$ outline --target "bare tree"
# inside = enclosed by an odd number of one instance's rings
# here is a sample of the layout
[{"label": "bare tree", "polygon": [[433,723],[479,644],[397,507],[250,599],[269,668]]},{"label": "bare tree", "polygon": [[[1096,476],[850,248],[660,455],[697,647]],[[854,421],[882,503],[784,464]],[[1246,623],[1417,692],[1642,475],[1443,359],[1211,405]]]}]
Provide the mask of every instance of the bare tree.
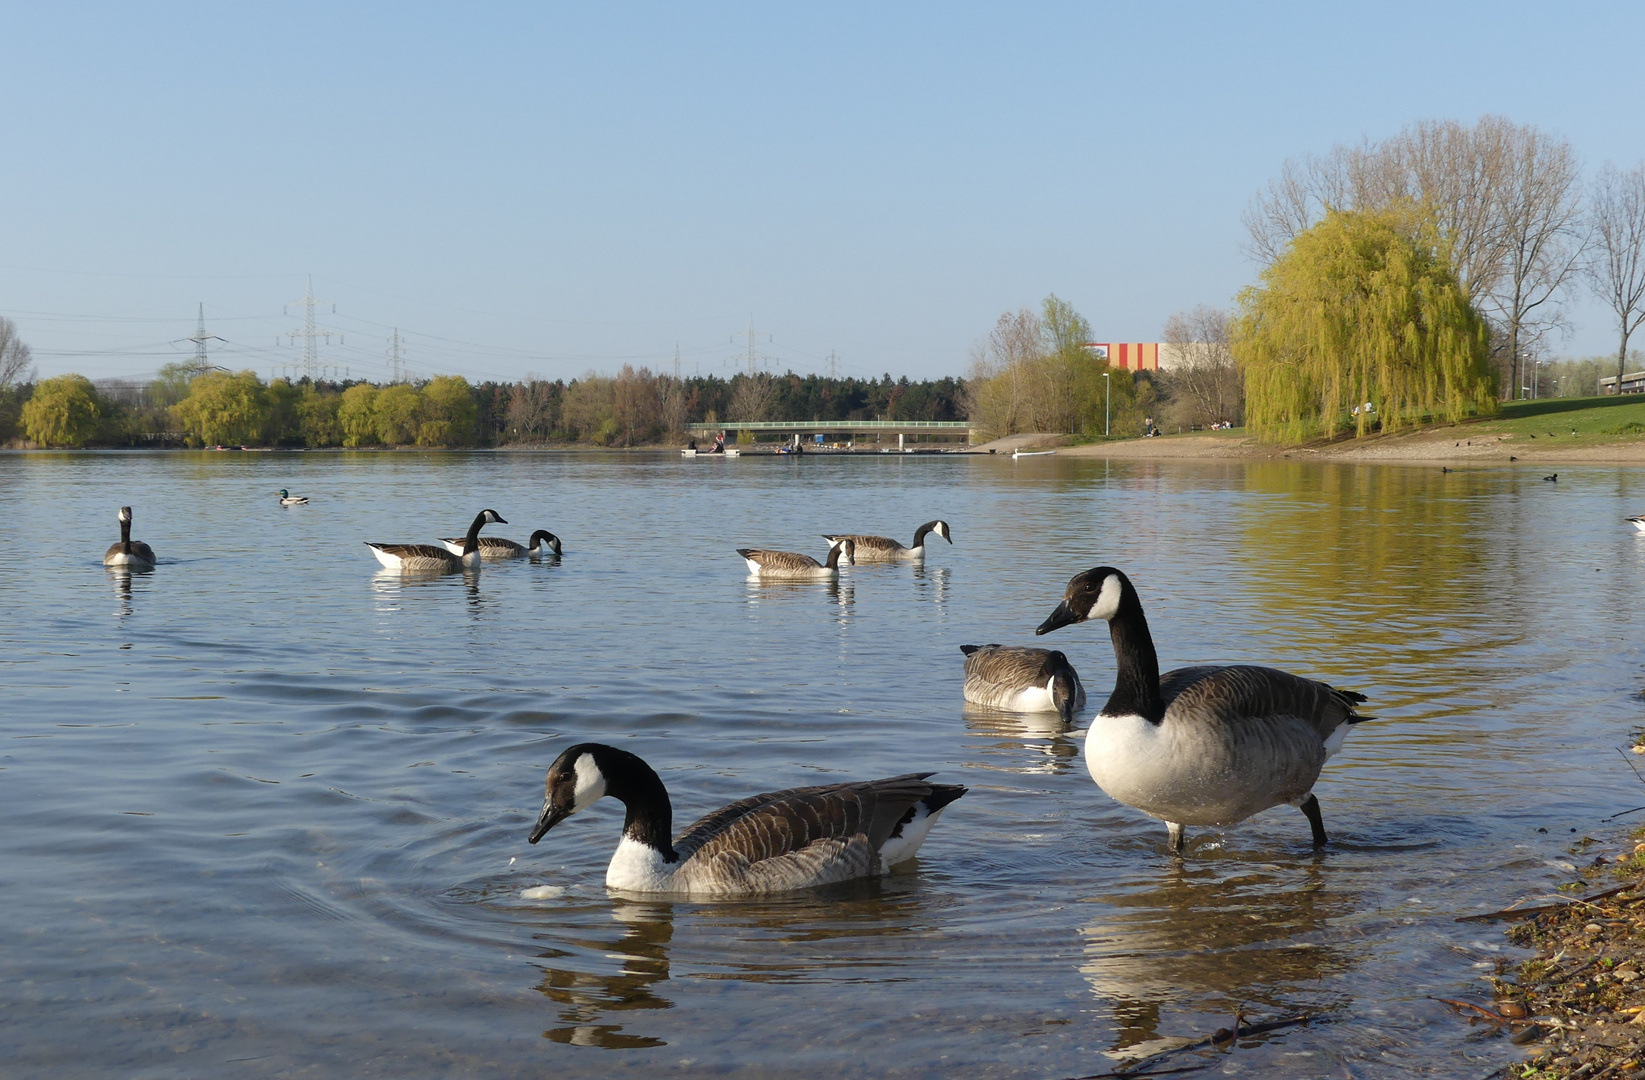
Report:
[{"label": "bare tree", "polygon": [[[1618,391],[1626,369],[1629,337],[1645,318],[1645,162],[1624,173],[1608,162],[1595,181],[1592,197],[1592,241],[1594,254],[1587,271],[1595,292],[1609,304],[1619,321],[1619,347],[1617,357]],[[0,386],[4,371],[0,370]]]},{"label": "bare tree", "polygon": [[1172,423],[1186,428],[1225,422],[1232,424],[1239,422],[1243,399],[1243,381],[1234,359],[1229,339],[1230,315],[1225,310],[1199,305],[1190,311],[1176,313],[1167,320],[1163,330],[1164,343],[1170,352],[1170,366],[1162,375],[1172,397]]},{"label": "bare tree", "polygon": [[524,380],[511,389],[505,420],[510,429],[523,441],[541,441],[554,426],[554,402],[552,384],[538,380],[534,374],[527,373]]},{"label": "bare tree", "polygon": [[776,393],[775,379],[767,372],[756,372],[737,376],[728,407],[733,417],[733,422],[738,420],[753,422],[766,420]]},{"label": "bare tree", "polygon": [[0,390],[6,389],[15,384],[33,380],[31,350],[19,337],[16,326],[11,320],[0,316]]},{"label": "bare tree", "polygon": [[698,397],[697,392],[688,390],[683,380],[673,376],[658,376],[658,391],[661,421],[666,438],[673,440],[683,439],[689,415]]},{"label": "bare tree", "polygon": [[1522,357],[1547,331],[1559,323],[1558,298],[1581,265],[1583,242],[1581,231],[1582,195],[1579,164],[1569,142],[1547,136],[1530,126],[1516,129],[1505,138],[1505,173],[1497,195],[1504,256],[1497,281],[1488,294],[1507,340],[1510,381],[1508,397],[1518,396],[1522,382]]}]

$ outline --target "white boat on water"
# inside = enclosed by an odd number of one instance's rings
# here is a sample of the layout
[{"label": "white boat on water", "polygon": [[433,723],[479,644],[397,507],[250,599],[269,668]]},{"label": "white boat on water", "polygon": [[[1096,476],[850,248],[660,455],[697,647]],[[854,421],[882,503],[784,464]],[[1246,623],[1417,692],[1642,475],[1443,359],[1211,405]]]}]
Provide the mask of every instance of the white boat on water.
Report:
[{"label": "white boat on water", "polygon": [[1056,450],[1030,451],[1019,449],[1013,451],[1012,456],[1013,460],[1023,457],[1042,456],[1054,455]]},{"label": "white boat on water", "polygon": [[690,458],[698,456],[699,452],[696,448],[686,448],[681,450],[682,457]]}]

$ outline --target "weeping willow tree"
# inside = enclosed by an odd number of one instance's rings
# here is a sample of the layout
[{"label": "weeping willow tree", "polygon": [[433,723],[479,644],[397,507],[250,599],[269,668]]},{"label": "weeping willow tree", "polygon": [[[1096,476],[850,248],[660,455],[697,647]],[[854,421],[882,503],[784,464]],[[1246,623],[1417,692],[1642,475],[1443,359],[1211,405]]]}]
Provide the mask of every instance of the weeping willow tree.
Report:
[{"label": "weeping willow tree", "polygon": [[1494,377],[1489,365],[1489,327],[1473,307],[1433,238],[1435,234],[1412,213],[1331,211],[1317,224],[1296,236],[1284,253],[1239,297],[1240,313],[1233,329],[1233,351],[1245,377],[1247,426],[1263,441],[1299,442],[1318,435],[1333,436],[1351,424],[1358,438],[1377,425],[1387,433],[1434,416],[1453,420],[1495,410]]}]

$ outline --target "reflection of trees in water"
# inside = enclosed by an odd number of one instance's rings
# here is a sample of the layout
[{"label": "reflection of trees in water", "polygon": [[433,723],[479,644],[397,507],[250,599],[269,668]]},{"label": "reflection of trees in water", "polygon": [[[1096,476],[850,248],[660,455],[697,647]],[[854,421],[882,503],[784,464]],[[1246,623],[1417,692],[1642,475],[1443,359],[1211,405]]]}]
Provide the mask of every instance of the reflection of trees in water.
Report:
[{"label": "reflection of trees in water", "polygon": [[1074,728],[1065,724],[1057,713],[1020,713],[1000,710],[965,702],[960,712],[968,730],[981,738],[972,741],[966,748],[988,754],[988,758],[980,762],[968,763],[969,767],[989,768],[1011,772],[1058,775],[1079,764],[1081,745],[1071,737]]},{"label": "reflection of trees in water", "polygon": [[[600,1023],[609,1013],[673,1008],[672,1002],[652,991],[653,985],[669,979],[668,947],[674,932],[672,906],[668,904],[618,904],[611,914],[624,928],[619,939],[576,940],[572,944],[621,960],[621,970],[612,976],[549,966],[535,989],[562,1007],[558,1017],[566,1026],[544,1031],[544,1038],[564,1044],[621,1049],[656,1047],[666,1045],[662,1039],[624,1032],[621,1024]],[[557,950],[544,958],[557,958],[566,954]]]},{"label": "reflection of trees in water", "polygon": [[[1181,868],[1155,887],[1097,898],[1103,912],[1082,929],[1084,959],[1080,969],[1095,994],[1108,1002],[1119,1030],[1115,1050],[1157,1038],[1162,1004],[1229,1013],[1242,1004],[1273,1009],[1319,1011],[1319,981],[1346,972],[1355,962],[1348,952],[1320,940],[1329,923],[1353,912],[1356,897],[1330,887],[1319,866],[1233,868],[1225,862],[1218,866]],[[1305,987],[1307,1000],[1297,1000]]]}]

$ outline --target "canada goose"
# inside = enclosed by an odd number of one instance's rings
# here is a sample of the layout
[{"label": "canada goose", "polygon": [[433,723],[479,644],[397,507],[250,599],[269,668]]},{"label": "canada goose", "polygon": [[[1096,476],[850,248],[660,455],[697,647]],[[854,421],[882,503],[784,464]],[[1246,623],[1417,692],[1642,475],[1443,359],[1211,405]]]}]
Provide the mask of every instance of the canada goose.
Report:
[{"label": "canada goose", "polygon": [[[549,531],[539,529],[532,534],[526,547],[506,538],[479,536],[477,542],[482,560],[508,559],[525,557],[559,556],[561,552],[561,540]],[[451,538],[441,538],[440,542],[453,554],[462,555],[465,537]]]},{"label": "canada goose", "polygon": [[1105,565],[1072,577],[1062,601],[1036,631],[1040,634],[1093,618],[1108,620],[1117,666],[1116,688],[1087,731],[1085,759],[1093,779],[1110,796],[1167,823],[1171,850],[1182,851],[1185,825],[1228,825],[1283,802],[1298,806],[1308,818],[1316,847],[1327,843],[1318,803],[1311,790],[1325,761],[1339,749],[1351,725],[1368,718],[1353,711],[1365,696],[1270,668],[1251,666],[1195,666],[1159,675],[1157,656],[1138,594],[1124,573]]},{"label": "canada goose", "polygon": [[887,873],[890,867],[914,856],[943,808],[966,793],[964,786],[928,783],[929,773],[912,773],[885,779],[792,789],[753,796],[716,810],[671,839],[672,809],[667,791],[654,769],[634,754],[602,744],[582,742],[563,751],[547,771],[544,806],[528,838],[533,845],[555,825],[609,794],[627,807],[622,837],[607,870],[606,887],[625,891],[724,895],[779,892]]},{"label": "canada goose", "polygon": [[481,564],[481,556],[478,546],[478,534],[481,527],[489,523],[508,523],[494,511],[487,508],[475,517],[465,538],[461,555],[456,555],[441,547],[424,544],[386,544],[366,542],[379,561],[387,568],[408,571],[447,571],[477,567]]},{"label": "canada goose", "polygon": [[851,539],[855,545],[854,562],[878,562],[923,559],[926,553],[925,541],[928,534],[934,533],[952,544],[949,524],[939,519],[921,525],[915,532],[912,546],[905,547],[897,541],[888,537],[856,534],[823,535],[832,544]]},{"label": "canada goose", "polygon": [[825,563],[819,563],[811,557],[803,554],[763,549],[737,549],[737,553],[746,560],[750,573],[762,578],[831,580],[838,577],[838,566],[843,553],[848,564],[854,564],[854,540],[846,538],[832,543]]},{"label": "canada goose", "polygon": [[1085,704],[1085,693],[1077,673],[1063,652],[1038,648],[992,645],[960,645],[966,657],[963,696],[966,702],[1018,712],[1057,712],[1065,722],[1072,722],[1075,711]]},{"label": "canada goose", "polygon": [[305,505],[310,501],[306,496],[291,496],[286,489],[282,488],[278,493],[280,505],[287,506]]},{"label": "canada goose", "polygon": [[1645,515],[1640,515],[1631,517],[1624,519],[1633,524],[1638,530],[1645,531]]},{"label": "canada goose", "polygon": [[110,546],[104,556],[103,563],[107,566],[153,566],[157,560],[153,551],[145,542],[131,540],[132,509],[128,506],[122,506],[116,515],[120,523],[121,540]]}]

